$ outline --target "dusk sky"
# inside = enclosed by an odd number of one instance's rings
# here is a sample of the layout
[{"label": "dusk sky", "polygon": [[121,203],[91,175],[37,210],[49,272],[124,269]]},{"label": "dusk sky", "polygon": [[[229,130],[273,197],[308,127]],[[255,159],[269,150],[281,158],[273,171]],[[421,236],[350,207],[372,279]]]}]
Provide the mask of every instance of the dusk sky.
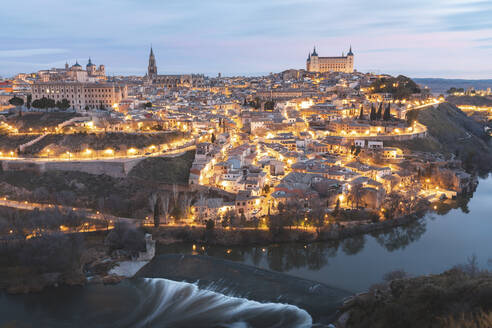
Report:
[{"label": "dusk sky", "polygon": [[408,75],[412,77],[492,78],[492,1],[436,0],[408,0],[400,1],[378,0],[249,0],[141,0],[21,0],[23,1],[2,1],[0,15],[0,76],[10,76],[19,72],[31,72],[52,67],[62,67],[67,60],[72,65],[77,58],[80,64],[85,65],[90,55],[95,64],[105,64],[108,75],[119,74],[144,75],[146,70],[150,44],[153,45],[159,73],[204,73],[209,75],[258,74],[280,71],[291,68],[304,68],[308,53],[315,44],[320,56],[335,56],[347,51],[351,43],[355,56],[355,68],[360,71]]}]

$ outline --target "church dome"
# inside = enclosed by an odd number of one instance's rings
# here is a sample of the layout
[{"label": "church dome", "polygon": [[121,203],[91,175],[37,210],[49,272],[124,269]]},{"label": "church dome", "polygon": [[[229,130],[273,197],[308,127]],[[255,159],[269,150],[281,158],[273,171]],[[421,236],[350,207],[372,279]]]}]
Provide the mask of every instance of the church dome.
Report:
[{"label": "church dome", "polygon": [[88,67],[97,66],[91,62],[91,58],[90,57],[87,65],[85,66]]},{"label": "church dome", "polygon": [[350,45],[349,53],[348,51],[347,56],[353,56],[352,48]]}]

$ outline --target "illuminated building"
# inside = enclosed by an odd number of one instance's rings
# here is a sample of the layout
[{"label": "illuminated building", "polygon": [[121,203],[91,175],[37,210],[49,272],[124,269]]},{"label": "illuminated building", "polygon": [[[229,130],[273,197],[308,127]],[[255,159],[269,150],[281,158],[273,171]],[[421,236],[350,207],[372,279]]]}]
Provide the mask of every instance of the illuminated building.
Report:
[{"label": "illuminated building", "polygon": [[92,83],[70,82],[37,82],[32,85],[32,101],[44,97],[60,101],[65,98],[69,101],[71,108],[78,110],[103,108],[108,109],[112,108],[114,104],[127,97],[127,86],[114,83]]},{"label": "illuminated building", "polygon": [[350,46],[350,49],[346,56],[343,55],[339,57],[319,57],[317,53],[315,47],[312,53],[309,53],[306,63],[306,70],[309,72],[317,72],[321,73],[328,72],[337,72],[352,73],[354,70],[354,55]]}]

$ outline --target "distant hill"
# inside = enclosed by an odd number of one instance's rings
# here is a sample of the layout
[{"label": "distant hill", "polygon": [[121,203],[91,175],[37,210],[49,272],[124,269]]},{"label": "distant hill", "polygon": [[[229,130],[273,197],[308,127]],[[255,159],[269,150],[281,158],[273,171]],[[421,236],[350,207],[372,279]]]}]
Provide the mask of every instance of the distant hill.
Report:
[{"label": "distant hill", "polygon": [[457,106],[465,105],[480,106],[478,107],[487,106],[492,106],[492,98],[487,97],[475,96],[449,96],[445,99],[449,102]]},{"label": "distant hill", "polygon": [[460,88],[464,88],[465,90],[470,87],[477,89],[483,89],[492,88],[492,79],[475,80],[457,79],[428,78],[413,78],[414,81],[422,86],[428,86],[432,91],[432,93],[439,94],[443,94],[452,87]]},{"label": "distant hill", "polygon": [[428,128],[429,137],[423,138],[415,139],[407,141],[391,142],[386,143],[391,146],[395,146],[415,151],[432,152],[437,152],[448,155],[455,154],[456,158],[462,160],[465,168],[469,170],[477,170],[482,173],[489,172],[491,169],[490,163],[492,162],[492,149],[489,138],[483,129],[483,125],[468,116],[454,105],[446,102],[441,104],[436,108],[432,106],[425,109],[419,110],[417,120]]}]

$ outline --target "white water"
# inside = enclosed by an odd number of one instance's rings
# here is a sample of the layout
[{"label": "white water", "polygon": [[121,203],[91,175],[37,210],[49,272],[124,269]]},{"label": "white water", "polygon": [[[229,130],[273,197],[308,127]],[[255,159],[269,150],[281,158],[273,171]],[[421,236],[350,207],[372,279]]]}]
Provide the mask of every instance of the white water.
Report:
[{"label": "white water", "polygon": [[25,295],[10,295],[0,294],[0,327],[7,325],[14,327],[87,328],[212,328],[307,328],[312,326],[312,319],[307,312],[293,305],[270,303],[261,303],[241,298],[229,296],[213,291],[201,289],[194,284],[163,279],[145,279],[139,278],[125,281],[116,285],[90,285],[83,287],[63,287],[47,289],[44,293]]},{"label": "white water", "polygon": [[148,279],[143,279],[142,285],[137,287],[141,290],[143,299],[136,313],[137,317],[130,321],[129,326],[142,327],[228,327],[235,328],[258,327],[284,328],[295,327],[312,327],[312,319],[307,312],[293,305],[273,303],[261,303],[241,298],[233,297],[207,290],[200,289],[194,284],[173,281],[165,279]]}]

